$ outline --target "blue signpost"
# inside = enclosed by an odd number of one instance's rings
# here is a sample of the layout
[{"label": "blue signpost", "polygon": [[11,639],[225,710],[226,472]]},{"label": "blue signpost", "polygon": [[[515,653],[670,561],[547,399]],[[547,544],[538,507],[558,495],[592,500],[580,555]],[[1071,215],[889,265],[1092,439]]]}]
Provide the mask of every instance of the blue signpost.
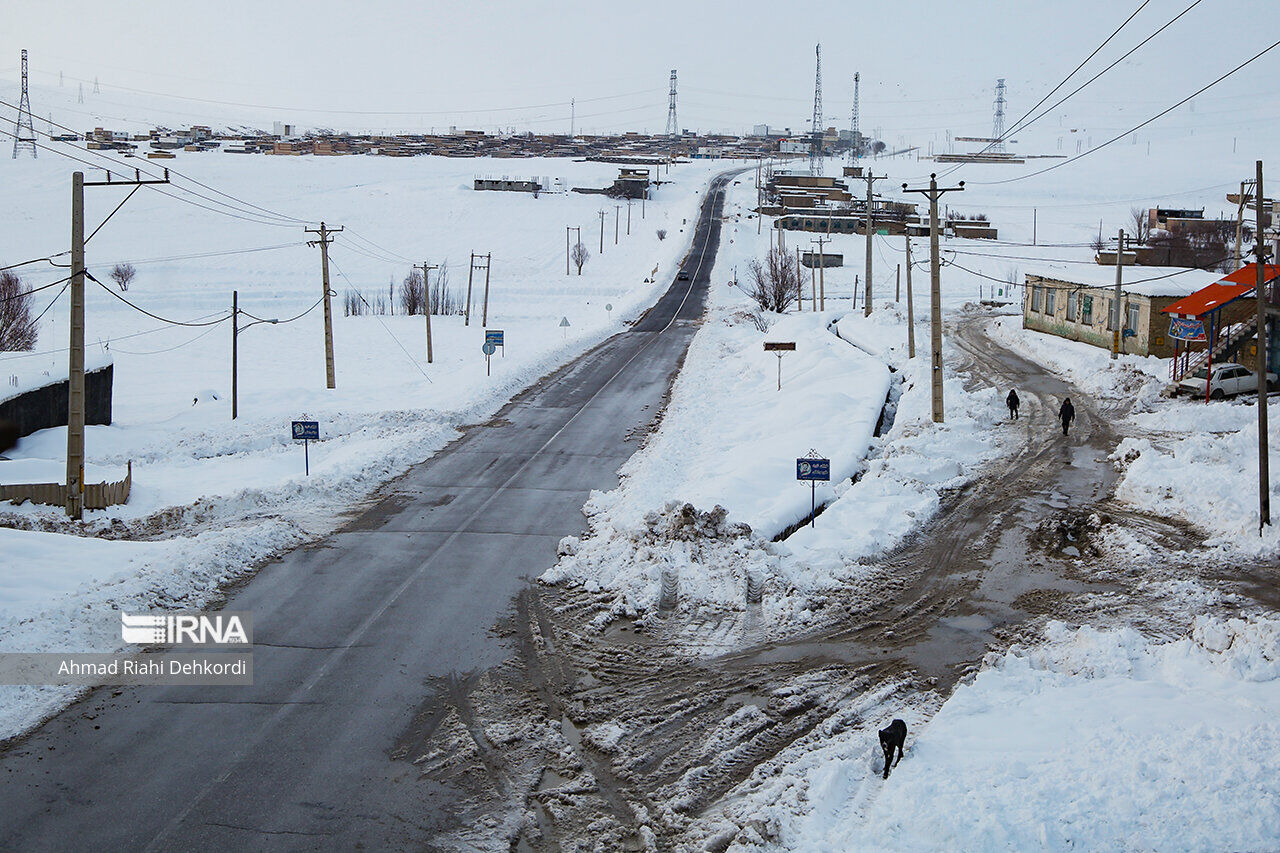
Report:
[{"label": "blue signpost", "polygon": [[814,456],[797,458],[796,463],[796,477],[798,481],[809,481],[811,486],[811,527],[816,525],[816,481],[830,481],[830,459]]},{"label": "blue signpost", "polygon": [[309,440],[319,440],[318,421],[292,421],[292,439],[304,441],[304,457],[305,473],[309,477]]},{"label": "blue signpost", "polygon": [[505,358],[504,330],[485,330],[485,344],[492,344],[495,348],[502,347]]}]

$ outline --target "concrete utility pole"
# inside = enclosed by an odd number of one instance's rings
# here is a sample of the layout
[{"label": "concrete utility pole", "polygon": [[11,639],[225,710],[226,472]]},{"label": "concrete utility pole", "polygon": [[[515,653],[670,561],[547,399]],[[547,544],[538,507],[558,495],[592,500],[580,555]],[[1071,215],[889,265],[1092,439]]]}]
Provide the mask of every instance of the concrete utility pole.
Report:
[{"label": "concrete utility pole", "polygon": [[864,176],[867,183],[865,222],[866,239],[864,316],[869,316],[872,312],[872,242],[873,238],[872,225],[873,182],[879,180],[887,176],[874,176],[869,168]]},{"label": "concrete utility pole", "polygon": [[901,300],[901,266],[900,264],[896,266],[895,277],[895,303],[899,303]]},{"label": "concrete utility pole", "polygon": [[815,310],[825,310],[825,283],[824,279],[825,261],[824,246],[825,242],[830,242],[831,238],[821,236],[810,242],[817,242],[818,246],[818,285],[819,301]]},{"label": "concrete utility pole", "polygon": [[329,278],[328,247],[333,240],[332,234],[341,232],[343,227],[330,228],[322,221],[319,229],[305,229],[307,233],[319,234],[318,240],[308,242],[312,246],[320,245],[322,259],[323,312],[324,320],[326,368],[326,387],[333,390],[336,386],[335,375],[332,318],[331,293]]},{"label": "concrete utility pole", "polygon": [[956,188],[938,188],[935,174],[931,174],[929,189],[908,189],[907,184],[903,184],[903,191],[925,194],[930,200],[931,316],[931,351],[932,418],[935,423],[944,422],[943,395],[942,340],[942,329],[940,279],[938,199],[947,192],[964,190],[964,182],[960,181]]},{"label": "concrete utility pole", "polygon": [[1235,239],[1234,264],[1233,269],[1239,269],[1243,266],[1242,253],[1242,232],[1244,211],[1251,200],[1251,191],[1254,181],[1242,181],[1240,185],[1240,193],[1238,199],[1238,206]]},{"label": "concrete utility pole", "polygon": [[1264,241],[1263,184],[1263,164],[1260,159],[1256,164],[1256,183],[1255,187],[1256,209],[1255,247],[1257,272],[1256,276],[1257,346],[1256,371],[1258,379],[1258,406],[1260,533],[1270,524],[1270,504],[1267,382],[1268,350],[1269,336],[1266,329],[1267,315],[1267,305],[1265,293],[1265,266],[1268,252]]},{"label": "concrete utility pole", "polygon": [[607,212],[603,209],[599,210],[600,222],[600,233],[599,254],[603,255],[603,250],[604,242],[603,244],[604,230],[604,219]]},{"label": "concrete utility pole", "polygon": [[915,358],[914,314],[913,305],[911,245],[909,233],[906,237],[906,278],[908,321],[908,336],[909,358]]},{"label": "concrete utility pole", "polygon": [[628,198],[627,203],[628,217],[627,215],[626,233],[629,237],[630,234],[631,216],[631,211],[633,199]]},{"label": "concrete utility pole", "polygon": [[621,205],[615,205],[615,245],[617,245],[619,241],[619,231],[620,213]]},{"label": "concrete utility pole", "polygon": [[78,521],[83,518],[86,398],[85,393],[85,282],[84,190],[85,186],[128,186],[136,188],[143,184],[169,184],[169,174],[166,168],[164,179],[142,180],[136,169],[134,181],[113,181],[109,170],[106,181],[85,182],[83,172],[73,172],[72,181],[71,263],[70,290],[70,328],[68,372],[68,418],[66,466],[67,488],[64,507],[68,517]]},{"label": "concrete utility pole", "polygon": [[1112,320],[1113,326],[1113,341],[1111,359],[1115,361],[1122,350],[1123,344],[1121,325],[1122,275],[1125,234],[1124,229],[1119,229],[1118,236],[1116,266],[1116,275],[1114,291]]},{"label": "concrete utility pole", "polygon": [[233,291],[233,308],[231,317],[232,325],[232,420],[238,419],[238,334],[251,327],[263,323],[277,324],[279,319],[257,319],[243,327],[239,327],[238,318],[238,291]]},{"label": "concrete utility pole", "polygon": [[569,234],[570,231],[576,231],[578,239],[577,242],[580,243],[581,241],[580,227],[574,227],[566,226],[566,276],[570,275],[570,258],[571,252]]},{"label": "concrete utility pole", "polygon": [[427,363],[433,363],[433,348],[431,324],[431,312],[429,278],[429,270],[439,269],[439,265],[431,265],[425,261],[421,266],[415,266],[415,269],[421,269],[423,273],[424,299],[424,311],[426,326],[426,341]]},{"label": "concrete utility pole", "polygon": [[485,254],[485,278],[482,313],[482,328],[487,327],[487,311],[489,298],[491,259],[491,253]]}]

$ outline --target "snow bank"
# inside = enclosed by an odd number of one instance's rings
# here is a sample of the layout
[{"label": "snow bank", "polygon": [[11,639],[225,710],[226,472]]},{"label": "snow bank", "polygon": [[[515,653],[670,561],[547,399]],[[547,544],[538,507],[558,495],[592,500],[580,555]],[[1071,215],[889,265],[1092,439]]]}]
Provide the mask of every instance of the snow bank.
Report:
[{"label": "snow bank", "polygon": [[1197,618],[1188,636],[1163,643],[1128,629],[1100,630],[1051,624],[1044,647],[1016,648],[994,659],[971,683],[960,686],[924,730],[909,736],[906,756],[886,784],[869,776],[865,762],[848,762],[835,773],[846,793],[865,785],[883,789],[864,811],[808,821],[788,840],[794,849],[826,849],[833,839],[844,838],[843,849],[1273,849],[1280,843],[1280,730],[1275,714],[1280,698],[1280,620]]}]

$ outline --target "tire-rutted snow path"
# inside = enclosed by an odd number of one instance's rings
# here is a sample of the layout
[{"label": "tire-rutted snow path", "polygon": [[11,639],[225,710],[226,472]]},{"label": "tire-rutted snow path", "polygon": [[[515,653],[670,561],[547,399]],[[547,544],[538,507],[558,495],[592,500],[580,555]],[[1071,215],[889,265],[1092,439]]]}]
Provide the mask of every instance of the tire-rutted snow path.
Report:
[{"label": "tire-rutted snow path", "polygon": [[[415,711],[440,686],[448,695],[463,696],[474,677],[513,655],[512,645],[491,632],[533,576],[555,563],[557,540],[584,527],[581,509],[591,490],[613,487],[619,467],[654,420],[703,312],[729,173],[714,180],[704,201],[683,268],[690,277],[676,281],[640,321],[517,397],[505,409],[387,488],[385,498],[332,537],[267,566],[228,600],[226,607],[255,613],[255,684],[249,688],[110,688],[96,690],[0,754],[0,846],[7,850],[138,849],[417,848],[431,844],[441,820],[454,813],[452,792],[423,777],[409,748],[432,724]],[[505,791],[501,761],[485,764]],[[478,734],[476,742],[484,757],[488,739]],[[458,723],[469,728],[475,721],[464,713]]]}]

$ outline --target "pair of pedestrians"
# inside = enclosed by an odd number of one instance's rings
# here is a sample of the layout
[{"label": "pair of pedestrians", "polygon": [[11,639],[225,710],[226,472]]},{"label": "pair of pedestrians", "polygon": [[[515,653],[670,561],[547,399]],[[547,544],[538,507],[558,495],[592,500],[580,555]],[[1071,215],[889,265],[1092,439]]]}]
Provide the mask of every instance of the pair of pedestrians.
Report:
[{"label": "pair of pedestrians", "polygon": [[[1069,428],[1075,417],[1074,408],[1069,398],[1064,398],[1057,417],[1061,422],[1064,436],[1069,434]],[[1015,390],[1011,389],[1006,398],[1006,404],[1010,410],[1010,419],[1019,419],[1020,400]]]}]

